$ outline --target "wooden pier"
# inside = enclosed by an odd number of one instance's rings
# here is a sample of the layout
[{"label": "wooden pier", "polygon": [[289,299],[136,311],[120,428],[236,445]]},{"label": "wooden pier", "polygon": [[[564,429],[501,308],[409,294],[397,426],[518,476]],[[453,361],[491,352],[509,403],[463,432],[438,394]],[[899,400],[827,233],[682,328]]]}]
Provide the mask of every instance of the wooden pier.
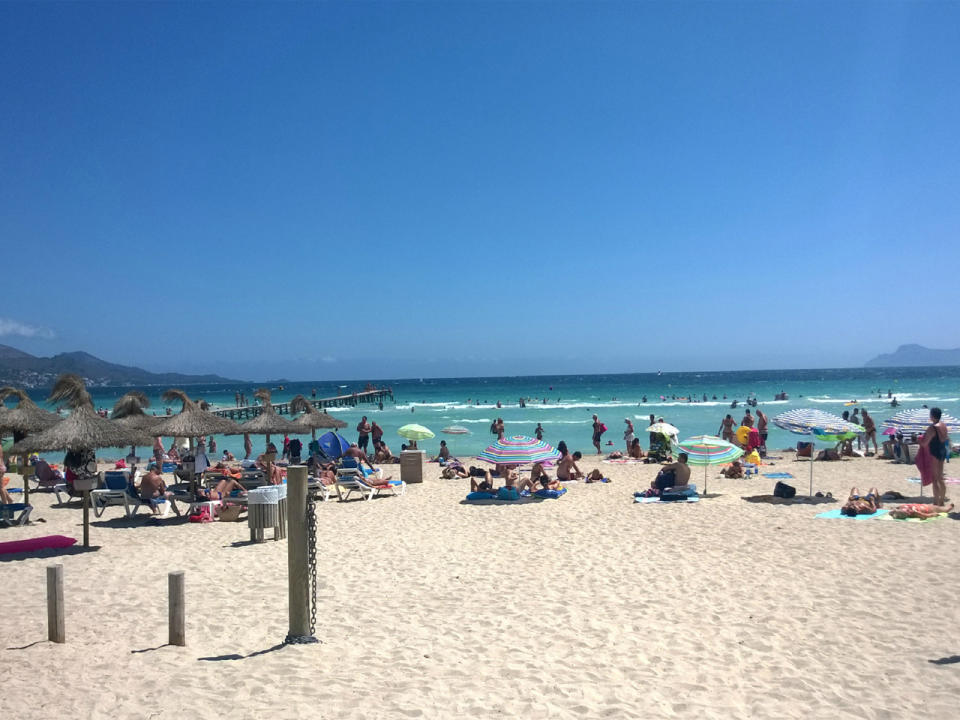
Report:
[{"label": "wooden pier", "polygon": [[[354,393],[330,398],[316,399],[307,399],[318,410],[324,411],[329,408],[346,407],[354,407],[360,404],[378,404],[387,399],[393,400],[392,389],[381,389]],[[251,405],[247,406],[219,409],[210,411],[216,415],[238,421],[252,418],[258,416],[263,410],[263,405]],[[274,410],[281,415],[290,414],[289,401],[280,403],[272,403]]]}]

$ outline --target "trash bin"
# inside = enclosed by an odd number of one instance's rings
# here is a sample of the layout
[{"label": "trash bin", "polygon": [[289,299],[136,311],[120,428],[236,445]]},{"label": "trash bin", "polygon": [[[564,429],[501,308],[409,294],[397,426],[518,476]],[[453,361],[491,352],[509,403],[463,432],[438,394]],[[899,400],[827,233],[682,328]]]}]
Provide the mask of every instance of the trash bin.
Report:
[{"label": "trash bin", "polygon": [[400,465],[400,470],[401,480],[406,483],[423,483],[423,465],[425,458],[425,452],[421,450],[405,450],[401,452]]},{"label": "trash bin", "polygon": [[247,495],[248,505],[248,525],[251,542],[265,542],[265,528],[274,528],[274,541],[284,536],[280,529],[280,497],[282,491],[284,510],[286,505],[286,486],[279,486],[266,486],[250,490]]}]

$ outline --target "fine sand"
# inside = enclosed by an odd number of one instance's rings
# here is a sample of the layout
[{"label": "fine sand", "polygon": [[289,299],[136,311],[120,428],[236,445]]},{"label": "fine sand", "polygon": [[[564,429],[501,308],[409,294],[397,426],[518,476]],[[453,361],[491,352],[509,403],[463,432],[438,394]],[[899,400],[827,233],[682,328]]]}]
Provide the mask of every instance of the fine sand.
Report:
[{"label": "fine sand", "polygon": [[[28,557],[0,556],[5,603],[0,629],[2,704],[6,717],[457,718],[960,718],[960,604],[957,600],[960,515],[925,523],[815,519],[816,514],[837,505],[784,507],[744,502],[740,496],[770,493],[776,481],[761,477],[726,481],[711,470],[710,491],[719,495],[696,504],[638,505],[631,496],[656,474],[653,466],[600,465],[614,481],[607,485],[573,484],[561,500],[495,506],[463,504],[468,481],[438,480],[437,465],[428,465],[427,481],[398,498],[318,505],[319,645],[281,647],[287,628],[286,541],[250,545],[245,523],[190,524],[173,519],[158,525],[122,520],[122,509],[112,508],[90,529],[95,551]],[[868,458],[815,465],[815,488],[844,497],[852,484],[918,496],[920,487],[905,482],[916,470]],[[78,506],[52,507],[53,496],[36,494],[33,526],[0,531],[0,542],[53,533],[80,537]],[[54,562],[64,565],[67,644],[46,642],[45,568]],[[167,572],[187,571],[187,647],[167,647]],[[767,471],[792,471],[799,492],[806,493],[808,465],[788,455]]]}]

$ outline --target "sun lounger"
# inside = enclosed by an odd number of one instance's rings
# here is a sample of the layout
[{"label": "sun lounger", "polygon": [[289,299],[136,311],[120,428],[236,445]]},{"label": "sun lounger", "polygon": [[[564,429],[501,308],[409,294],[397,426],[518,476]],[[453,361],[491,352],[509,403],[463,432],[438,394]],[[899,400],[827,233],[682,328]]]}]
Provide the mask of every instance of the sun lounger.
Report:
[{"label": "sun lounger", "polygon": [[348,499],[353,492],[357,492],[361,495],[362,499],[369,500],[382,493],[388,493],[394,495],[402,495],[405,491],[405,483],[401,481],[393,481],[389,478],[383,479],[381,469],[366,475],[355,461],[346,458],[337,472],[336,488],[341,501]]},{"label": "sun lounger", "polygon": [[102,487],[91,491],[91,500],[96,517],[101,517],[107,508],[111,506],[122,506],[128,519],[135,516],[141,507],[149,508],[151,512],[155,508],[162,509],[161,517],[166,517],[171,509],[179,516],[179,510],[174,499],[159,498],[155,499],[142,499],[128,479],[126,473],[122,471],[107,471],[102,473],[101,480]]},{"label": "sun lounger", "polygon": [[33,508],[31,505],[20,503],[13,503],[0,505],[0,525],[5,527],[22,526],[28,524],[30,514]]},{"label": "sun lounger", "polygon": [[53,470],[46,462],[41,460],[34,467],[34,475],[32,478],[36,485],[36,490],[43,490],[56,493],[58,504],[63,504],[64,500],[60,493],[66,495],[69,501],[69,488],[64,479]]}]

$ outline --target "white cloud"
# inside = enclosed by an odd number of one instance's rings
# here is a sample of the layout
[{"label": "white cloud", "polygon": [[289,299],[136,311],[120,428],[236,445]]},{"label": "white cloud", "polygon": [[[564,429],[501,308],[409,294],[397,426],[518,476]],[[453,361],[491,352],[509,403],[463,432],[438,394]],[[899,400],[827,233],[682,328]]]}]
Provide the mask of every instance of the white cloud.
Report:
[{"label": "white cloud", "polygon": [[9,336],[15,336],[31,338],[41,338],[50,339],[54,337],[54,332],[47,328],[39,327],[26,324],[13,320],[5,318],[0,318],[0,337]]}]

